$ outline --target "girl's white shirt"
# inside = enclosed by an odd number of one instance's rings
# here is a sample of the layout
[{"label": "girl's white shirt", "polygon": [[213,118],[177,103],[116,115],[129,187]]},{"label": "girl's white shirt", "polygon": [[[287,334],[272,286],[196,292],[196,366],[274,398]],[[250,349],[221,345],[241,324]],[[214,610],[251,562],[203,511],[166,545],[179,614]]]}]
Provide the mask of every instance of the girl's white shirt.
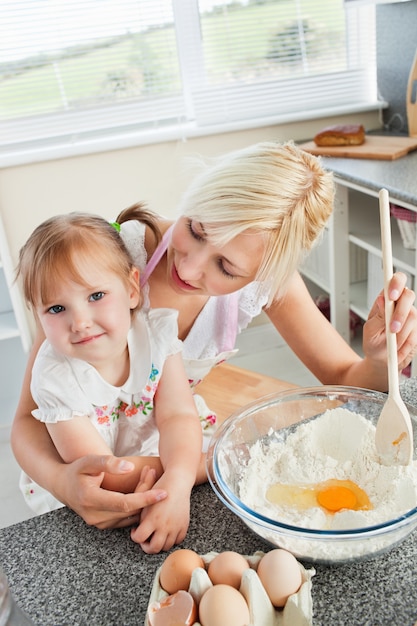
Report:
[{"label": "girl's white shirt", "polygon": [[153,417],[153,400],[167,356],[181,351],[182,343],[178,340],[177,311],[170,309],[155,309],[145,313],[139,312],[134,316],[128,336],[128,345],[130,360],[130,371],[127,381],[121,386],[114,386],[103,379],[96,369],[84,360],[69,358],[57,352],[47,340],[42,344],[33,367],[31,385],[32,396],[38,407],[31,413],[39,420],[46,423],[54,423],[71,419],[77,416],[88,416],[106,443],[116,456],[141,455],[157,455],[159,435]]},{"label": "girl's white shirt", "polygon": [[[116,456],[142,455],[147,456],[158,455],[159,436],[153,416],[153,400],[165,360],[169,355],[181,351],[182,343],[178,338],[177,311],[170,309],[154,309],[147,313],[137,312],[128,335],[130,361],[130,374],[125,384],[120,387],[116,387],[106,382],[93,367],[84,361],[76,359],[69,359],[55,352],[49,342],[43,342],[33,366],[31,390],[38,408],[32,412],[36,418],[44,422],[53,422],[70,419],[78,415],[87,415]],[[64,506],[53,495],[38,485],[22,471],[19,486],[28,505],[38,515]]]}]

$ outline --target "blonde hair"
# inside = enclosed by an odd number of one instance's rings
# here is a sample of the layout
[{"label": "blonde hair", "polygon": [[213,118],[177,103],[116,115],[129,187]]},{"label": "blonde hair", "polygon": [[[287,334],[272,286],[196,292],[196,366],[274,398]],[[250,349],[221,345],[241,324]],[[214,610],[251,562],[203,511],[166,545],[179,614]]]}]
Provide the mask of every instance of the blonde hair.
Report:
[{"label": "blonde hair", "polygon": [[263,234],[265,241],[264,255],[255,280],[269,287],[269,303],[281,296],[289,279],[320,236],[332,212],[334,197],[334,186],[332,174],[323,168],[318,158],[296,147],[293,143],[262,142],[222,157],[196,177],[184,195],[179,208],[182,215],[202,223],[208,239],[213,245],[221,246],[246,230]]},{"label": "blonde hair", "polygon": [[92,264],[97,264],[104,270],[118,275],[128,289],[132,284],[133,261],[118,232],[113,226],[101,217],[85,213],[72,213],[55,216],[45,221],[35,229],[20,251],[16,277],[21,279],[25,300],[33,308],[51,300],[58,284],[63,281],[70,279],[79,284],[88,286],[82,274],[82,268]]}]

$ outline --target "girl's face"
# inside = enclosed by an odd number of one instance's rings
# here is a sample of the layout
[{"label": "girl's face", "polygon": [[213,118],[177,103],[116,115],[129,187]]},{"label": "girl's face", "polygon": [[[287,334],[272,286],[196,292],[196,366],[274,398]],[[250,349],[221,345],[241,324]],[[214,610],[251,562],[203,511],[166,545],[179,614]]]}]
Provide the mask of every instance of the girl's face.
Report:
[{"label": "girl's face", "polygon": [[80,284],[69,279],[60,283],[55,291],[53,299],[36,307],[36,312],[47,339],[59,353],[87,361],[100,371],[101,367],[109,364],[109,359],[114,359],[125,352],[127,344],[127,336],[131,323],[131,310],[137,306],[139,299],[139,290],[137,286],[137,270],[132,270],[131,285],[128,289],[118,275],[99,268],[83,267],[83,275],[87,285]]},{"label": "girl's face", "polygon": [[254,280],[258,271],[263,255],[265,242],[261,233],[242,233],[223,246],[219,247],[208,243],[203,224],[185,217],[178,220],[173,229],[171,242],[168,252],[168,279],[171,286],[180,294],[223,295],[236,291]]}]

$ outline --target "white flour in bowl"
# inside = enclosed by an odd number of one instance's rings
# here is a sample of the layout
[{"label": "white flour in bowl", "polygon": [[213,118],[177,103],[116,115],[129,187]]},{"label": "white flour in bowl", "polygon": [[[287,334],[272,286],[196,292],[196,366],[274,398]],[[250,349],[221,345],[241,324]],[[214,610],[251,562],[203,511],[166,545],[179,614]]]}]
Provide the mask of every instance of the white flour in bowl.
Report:
[{"label": "white flour in bowl", "polygon": [[[417,462],[406,466],[383,466],[379,462],[375,446],[375,427],[365,418],[344,408],[329,410],[316,419],[301,425],[282,442],[271,439],[268,448],[258,442],[250,448],[250,459],[244,475],[240,482],[240,500],[258,513],[285,523],[306,528],[340,530],[356,528],[378,524],[397,517],[417,506]],[[354,482],[368,495],[373,508],[369,510],[344,510],[334,513],[327,512],[319,506],[304,510],[272,503],[266,497],[267,488],[277,483],[284,483],[295,486],[321,483],[330,479],[349,480]]]}]

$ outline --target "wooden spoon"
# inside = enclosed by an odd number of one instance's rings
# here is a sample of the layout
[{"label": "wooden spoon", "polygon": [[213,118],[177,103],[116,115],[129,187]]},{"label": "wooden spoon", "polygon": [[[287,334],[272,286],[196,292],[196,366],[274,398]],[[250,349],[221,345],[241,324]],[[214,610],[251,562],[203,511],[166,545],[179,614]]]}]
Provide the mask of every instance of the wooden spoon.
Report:
[{"label": "wooden spoon", "polygon": [[388,364],[388,398],[383,407],[377,423],[375,439],[376,447],[381,463],[388,465],[407,465],[412,461],[413,453],[413,436],[410,415],[400,395],[399,382],[396,334],[391,332],[389,328],[395,304],[388,298],[388,286],[393,274],[391,232],[389,198],[387,189],[380,189],[379,197],[384,281],[385,313]]}]

